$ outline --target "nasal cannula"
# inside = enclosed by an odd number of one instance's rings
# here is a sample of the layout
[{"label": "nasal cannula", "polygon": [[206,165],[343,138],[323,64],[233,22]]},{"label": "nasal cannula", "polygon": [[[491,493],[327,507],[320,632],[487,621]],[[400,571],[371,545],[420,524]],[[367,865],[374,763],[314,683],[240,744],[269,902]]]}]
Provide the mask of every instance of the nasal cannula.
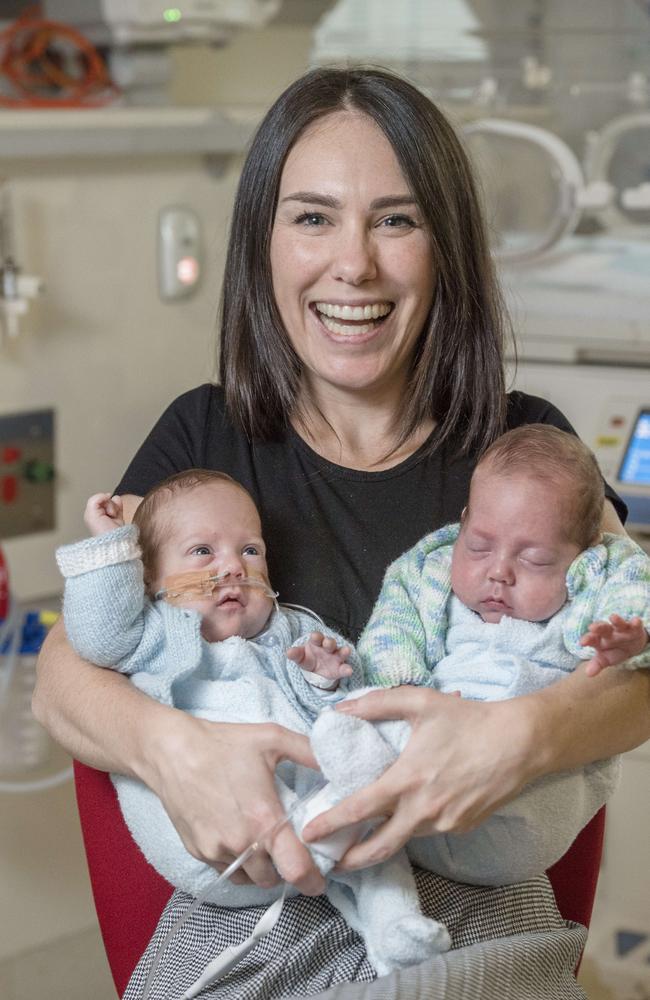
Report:
[{"label": "nasal cannula", "polygon": [[198,599],[211,596],[215,591],[222,588],[253,587],[263,590],[267,596],[273,600],[277,599],[278,593],[272,590],[267,581],[260,577],[238,577],[230,572],[216,573],[205,571],[191,571],[172,575],[165,578],[164,587],[155,594],[156,600],[164,599],[172,604],[181,604],[185,601]]}]

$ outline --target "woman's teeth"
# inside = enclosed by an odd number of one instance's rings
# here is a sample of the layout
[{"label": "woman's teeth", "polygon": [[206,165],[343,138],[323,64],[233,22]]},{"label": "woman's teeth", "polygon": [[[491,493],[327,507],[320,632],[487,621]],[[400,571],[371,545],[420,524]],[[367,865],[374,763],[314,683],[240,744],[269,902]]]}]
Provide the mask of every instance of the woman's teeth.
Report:
[{"label": "woman's teeth", "polygon": [[314,305],[321,320],[327,329],[331,332],[338,335],[363,334],[370,332],[375,328],[377,320],[386,316],[392,310],[392,305],[388,303],[376,303],[371,305],[359,306],[342,305],[319,302]]}]

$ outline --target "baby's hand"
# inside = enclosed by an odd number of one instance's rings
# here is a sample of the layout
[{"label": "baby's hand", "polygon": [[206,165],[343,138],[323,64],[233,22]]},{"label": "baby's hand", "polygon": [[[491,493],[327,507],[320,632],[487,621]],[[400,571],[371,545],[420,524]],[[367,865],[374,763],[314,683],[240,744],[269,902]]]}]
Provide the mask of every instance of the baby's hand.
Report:
[{"label": "baby's hand", "polygon": [[120,496],[112,496],[106,493],[92,495],[87,502],[84,514],[85,523],[92,535],[96,536],[108,532],[124,525],[122,502]]},{"label": "baby's hand", "polygon": [[287,657],[304,669],[326,678],[338,680],[351,675],[353,671],[351,666],[345,662],[351,651],[351,646],[345,645],[339,648],[334,638],[325,636],[320,632],[312,632],[307,643],[303,645],[290,648],[287,652]]},{"label": "baby's hand", "polygon": [[619,664],[643,651],[650,640],[640,618],[634,617],[628,621],[616,614],[612,614],[608,621],[593,622],[580,640],[580,645],[593,647],[596,651],[594,656],[587,662],[585,672],[589,676],[595,676],[604,668]]}]

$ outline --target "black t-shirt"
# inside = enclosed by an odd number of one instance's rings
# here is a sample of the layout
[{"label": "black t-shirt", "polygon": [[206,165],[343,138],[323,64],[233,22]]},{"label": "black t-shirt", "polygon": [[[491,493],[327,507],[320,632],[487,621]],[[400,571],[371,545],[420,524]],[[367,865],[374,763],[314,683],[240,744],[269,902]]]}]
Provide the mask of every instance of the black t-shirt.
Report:
[{"label": "black t-shirt", "polygon": [[[357,471],[338,466],[320,457],[290,428],[282,441],[252,443],[226,417],[222,388],[206,384],[179,396],[166,410],[133,459],[115,492],[141,495],[165,477],[192,467],[220,470],[232,476],[249,490],[259,509],[267,548],[270,578],[282,601],[300,604],[318,612],[333,627],[355,642],[367,621],[388,565],[426,534],[444,524],[457,521],[466,502],[476,455],[454,456],[452,443],[426,455],[427,444],[394,468],[377,472]],[[568,420],[550,403],[518,391],[508,395],[507,428],[529,423],[546,423],[575,434]],[[625,505],[609,487],[606,492],[624,518]]]}]

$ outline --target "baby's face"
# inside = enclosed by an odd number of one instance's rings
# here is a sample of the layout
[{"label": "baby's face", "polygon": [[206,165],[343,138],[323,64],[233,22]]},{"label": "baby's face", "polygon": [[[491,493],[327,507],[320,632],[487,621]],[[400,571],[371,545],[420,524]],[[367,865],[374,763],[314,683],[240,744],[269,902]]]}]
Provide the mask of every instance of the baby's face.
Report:
[{"label": "baby's face", "polygon": [[451,572],[452,589],[458,598],[487,622],[496,623],[504,616],[531,621],[544,621],[557,612],[566,601],[566,573],[571,563],[581,550],[578,545],[568,539],[562,530],[567,520],[568,501],[557,487],[518,475],[506,476],[479,467],[472,479],[469,510],[453,552]]},{"label": "baby's face", "polygon": [[236,635],[250,639],[263,629],[273,608],[273,600],[259,587],[238,585],[237,581],[245,577],[258,579],[269,586],[264,544],[258,512],[247,494],[228,482],[212,482],[175,493],[156,516],[161,518],[164,540],[158,551],[156,578],[151,589],[155,592],[164,588],[164,581],[170,575],[192,571],[199,571],[217,574],[230,573],[231,585],[217,588],[211,596],[182,602],[182,606],[199,611],[202,616],[202,636],[210,642],[219,641]]}]

